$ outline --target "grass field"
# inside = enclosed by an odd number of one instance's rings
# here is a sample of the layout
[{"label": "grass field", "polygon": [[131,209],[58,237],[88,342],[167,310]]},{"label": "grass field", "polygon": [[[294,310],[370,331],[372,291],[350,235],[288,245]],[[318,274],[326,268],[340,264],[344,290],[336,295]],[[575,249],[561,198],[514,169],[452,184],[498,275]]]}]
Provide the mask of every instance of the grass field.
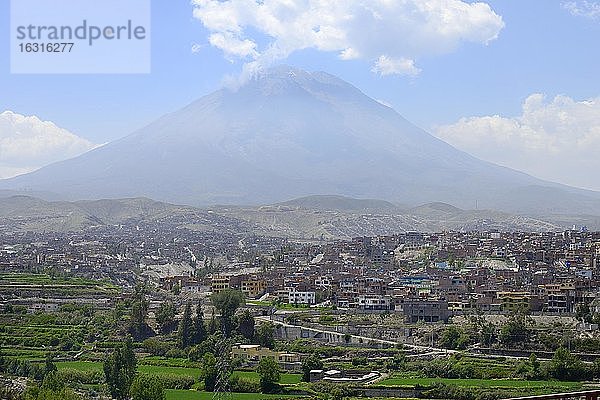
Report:
[{"label": "grass field", "polygon": [[504,379],[454,379],[432,378],[398,378],[390,377],[378,383],[379,385],[390,386],[402,386],[413,387],[417,385],[424,386],[430,386],[434,383],[452,384],[457,386],[468,387],[503,388],[532,388],[555,387],[563,387],[566,389],[576,389],[582,386],[577,382],[541,381],[531,381]]},{"label": "grass field", "polygon": [[[214,394],[210,392],[204,392],[189,390],[166,390],[166,400],[211,400]],[[288,395],[271,395],[255,393],[232,393],[227,397],[232,400],[253,400],[272,399],[295,398],[299,398],[302,396]]]},{"label": "grass field", "polygon": [[[163,375],[167,374],[187,376],[198,378],[200,373],[199,368],[174,367],[145,365],[138,365],[138,371],[144,373],[156,375]],[[103,365],[101,362],[70,361],[68,362],[57,362],[56,365],[59,370],[69,368],[84,371],[102,371]],[[301,375],[299,374],[282,373],[281,376],[280,383],[285,384],[295,384],[301,382]],[[234,374],[249,380],[259,381],[259,376],[256,372],[248,371],[235,371]]]},{"label": "grass field", "polygon": [[[174,367],[162,366],[138,365],[138,371],[144,373],[156,375],[165,375],[167,374],[172,375],[189,376],[195,378],[199,378],[200,370],[197,368]],[[75,361],[73,362],[60,362],[56,363],[58,370],[63,369],[70,368],[83,371],[102,371],[104,365],[100,362],[95,362]]]},{"label": "grass field", "polygon": [[[282,384],[295,384],[301,382],[302,374],[281,373],[279,382]],[[250,371],[234,371],[234,375],[250,380],[259,381],[259,377],[258,373]]]}]

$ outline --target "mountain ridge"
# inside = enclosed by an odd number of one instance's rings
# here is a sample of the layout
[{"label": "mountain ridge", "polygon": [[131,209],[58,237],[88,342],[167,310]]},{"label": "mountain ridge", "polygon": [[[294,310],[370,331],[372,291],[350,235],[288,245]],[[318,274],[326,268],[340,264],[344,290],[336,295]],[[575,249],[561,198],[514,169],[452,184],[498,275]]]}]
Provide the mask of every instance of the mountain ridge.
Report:
[{"label": "mountain ridge", "polygon": [[[83,232],[90,229],[113,227],[119,229],[124,226],[134,229],[139,226],[152,231],[163,229],[219,232],[234,235],[259,235],[306,240],[323,240],[393,234],[409,231],[437,232],[445,230],[469,231],[473,230],[486,231],[494,230],[509,231],[559,231],[570,228],[573,224],[586,225],[592,229],[600,228],[600,218],[588,216],[558,216],[554,218],[542,219],[487,210],[462,210],[447,204],[437,203],[425,204],[413,209],[372,209],[361,207],[365,204],[390,204],[376,200],[344,198],[341,203],[338,196],[310,196],[311,206],[306,203],[306,198],[288,200],[288,203],[304,205],[292,207],[276,204],[252,207],[237,206],[233,207],[219,206],[200,208],[164,203],[145,198],[109,199],[70,202],[62,201],[47,201],[27,196],[0,198],[0,233],[31,232],[45,233],[52,232]],[[336,209],[330,206],[332,200],[341,206]],[[317,203],[325,198],[324,204]]]}]

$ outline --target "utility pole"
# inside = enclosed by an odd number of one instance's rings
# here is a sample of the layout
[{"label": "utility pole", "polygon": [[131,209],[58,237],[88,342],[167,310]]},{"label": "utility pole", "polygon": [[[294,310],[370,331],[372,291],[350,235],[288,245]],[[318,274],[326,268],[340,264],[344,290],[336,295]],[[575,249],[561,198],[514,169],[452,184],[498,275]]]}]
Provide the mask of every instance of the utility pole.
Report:
[{"label": "utility pole", "polygon": [[229,379],[232,372],[230,363],[231,353],[231,340],[224,337],[216,346],[216,353],[217,362],[216,366],[217,370],[217,378],[212,398],[212,400],[219,400],[230,399],[232,398],[231,391],[229,384]]}]

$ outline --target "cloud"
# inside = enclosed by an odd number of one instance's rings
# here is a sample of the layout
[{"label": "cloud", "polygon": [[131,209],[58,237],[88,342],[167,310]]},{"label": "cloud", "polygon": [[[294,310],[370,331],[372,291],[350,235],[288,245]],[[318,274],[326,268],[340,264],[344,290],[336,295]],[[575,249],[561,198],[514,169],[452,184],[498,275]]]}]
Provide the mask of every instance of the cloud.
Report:
[{"label": "cloud", "polygon": [[567,10],[574,16],[583,17],[591,19],[596,20],[600,19],[600,3],[586,0],[581,1],[567,1],[562,4],[563,8]]},{"label": "cloud", "polygon": [[51,163],[76,156],[98,146],[64,129],[60,128],[50,121],[41,121],[37,116],[25,116],[9,111],[5,111],[0,114],[0,178],[6,178],[29,172]]},{"label": "cloud", "polygon": [[372,70],[382,75],[396,74],[414,76],[421,71],[415,65],[419,57],[449,53],[463,42],[472,42],[486,44],[497,38],[504,25],[502,18],[494,12],[488,4],[481,2],[469,2],[458,0],[346,0],[342,1],[304,0],[192,0],[194,17],[200,21],[210,33],[208,40],[211,45],[220,49],[228,59],[241,59],[246,61],[244,71],[249,72],[266,67],[286,58],[295,51],[311,48],[326,52],[336,52],[341,60],[363,59],[373,64]]},{"label": "cloud", "polygon": [[596,190],[600,190],[600,178],[597,173],[600,169],[600,97],[581,101],[576,101],[569,97],[560,95],[549,101],[541,94],[531,94],[522,105],[522,115],[514,117],[490,116],[462,118],[454,124],[437,127],[435,131],[437,136],[458,148],[486,160],[532,174],[541,178],[567,184]]},{"label": "cloud", "polygon": [[414,60],[402,58],[400,59],[393,59],[386,56],[382,54],[375,63],[374,67],[372,68],[372,72],[378,73],[383,76],[388,75],[394,74],[414,76],[418,75],[422,71],[415,66]]}]

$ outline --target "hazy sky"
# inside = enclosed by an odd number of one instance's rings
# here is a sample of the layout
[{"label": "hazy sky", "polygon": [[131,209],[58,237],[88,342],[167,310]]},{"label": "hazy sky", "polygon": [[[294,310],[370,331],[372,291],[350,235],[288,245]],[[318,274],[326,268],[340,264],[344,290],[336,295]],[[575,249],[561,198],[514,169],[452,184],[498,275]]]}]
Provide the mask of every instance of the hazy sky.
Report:
[{"label": "hazy sky", "polygon": [[167,112],[173,111],[221,86],[226,81],[238,80],[255,69],[283,62],[310,70],[324,70],[347,80],[372,97],[394,107],[401,115],[454,145],[477,156],[554,181],[600,190],[600,45],[600,1],[507,0],[479,2],[452,0],[347,0],[343,1],[243,0],[153,0],[152,5],[152,73],[144,75],[11,75],[9,71],[9,1],[0,1],[0,69],[0,177],[11,176],[78,153],[123,136]]}]

